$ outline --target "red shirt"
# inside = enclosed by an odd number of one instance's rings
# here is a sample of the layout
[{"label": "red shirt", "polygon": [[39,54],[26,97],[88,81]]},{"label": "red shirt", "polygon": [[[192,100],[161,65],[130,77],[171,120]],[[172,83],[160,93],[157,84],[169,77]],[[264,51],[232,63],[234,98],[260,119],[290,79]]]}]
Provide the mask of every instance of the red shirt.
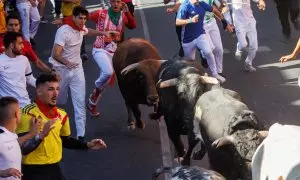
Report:
[{"label": "red shirt", "polygon": [[[36,54],[32,48],[31,44],[26,40],[23,37],[23,39],[24,49],[23,47],[21,54],[22,52],[22,55],[26,56],[30,61],[34,62],[38,61],[38,58]],[[4,43],[3,41],[4,35],[0,35],[0,54],[4,52],[5,50]]]}]

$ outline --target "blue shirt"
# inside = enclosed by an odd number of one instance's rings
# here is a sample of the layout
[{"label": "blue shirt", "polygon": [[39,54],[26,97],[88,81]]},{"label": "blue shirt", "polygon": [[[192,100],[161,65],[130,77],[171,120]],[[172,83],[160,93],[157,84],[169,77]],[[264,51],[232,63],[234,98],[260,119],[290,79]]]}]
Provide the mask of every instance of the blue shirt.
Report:
[{"label": "blue shirt", "polygon": [[193,17],[198,14],[199,16],[199,21],[196,23],[191,23],[184,26],[183,25],[182,32],[182,42],[184,43],[188,43],[199,37],[200,35],[205,33],[203,26],[203,22],[206,11],[212,12],[213,8],[213,7],[204,2],[199,2],[199,5],[195,5],[193,4],[189,1],[184,1],[186,2],[182,3],[177,14],[177,19],[188,19]]}]

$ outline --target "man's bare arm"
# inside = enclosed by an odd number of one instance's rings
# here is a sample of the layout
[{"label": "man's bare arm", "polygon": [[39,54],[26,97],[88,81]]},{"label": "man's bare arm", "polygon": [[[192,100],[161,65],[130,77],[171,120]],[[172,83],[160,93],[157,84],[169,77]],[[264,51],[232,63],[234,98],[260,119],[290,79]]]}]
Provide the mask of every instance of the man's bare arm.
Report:
[{"label": "man's bare arm", "polygon": [[298,41],[298,42],[294,50],[291,54],[284,56],[280,58],[280,62],[282,62],[282,63],[287,61],[290,60],[295,59],[296,57],[300,52],[300,37]]},{"label": "man's bare arm", "polygon": [[40,70],[44,72],[51,72],[51,68],[48,67],[50,66],[48,66],[43,62],[39,59],[38,60],[33,62],[36,67]]},{"label": "man's bare arm", "polygon": [[78,65],[78,63],[74,63],[69,61],[62,57],[63,46],[61,46],[57,44],[55,44],[53,50],[52,55],[53,59],[54,59],[60,63],[66,66],[70,69],[76,68]]}]

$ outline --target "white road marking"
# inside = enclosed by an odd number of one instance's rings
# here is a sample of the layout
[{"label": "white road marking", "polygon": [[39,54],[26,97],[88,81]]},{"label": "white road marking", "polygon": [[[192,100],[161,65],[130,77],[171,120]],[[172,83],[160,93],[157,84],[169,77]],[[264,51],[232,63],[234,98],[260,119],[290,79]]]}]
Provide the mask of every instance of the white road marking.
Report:
[{"label": "white road marking", "polygon": [[258,46],[258,48],[257,52],[268,52],[272,51],[271,48],[270,48],[267,46]]},{"label": "white road marking", "polygon": [[[141,19],[144,33],[145,39],[150,42],[151,42],[150,36],[147,23],[146,20],[146,19],[143,9],[138,9]],[[136,1],[139,3],[139,0]]]},{"label": "white road marking", "polygon": [[163,3],[157,3],[153,4],[149,3],[148,4],[144,4],[138,5],[135,9],[139,10],[140,9],[157,8],[155,7],[165,7],[166,6],[167,7],[172,5],[166,5]]},{"label": "white road marking", "polygon": [[[165,122],[163,118],[161,118],[159,123],[160,137],[161,144],[162,158],[163,166],[166,167],[172,167],[172,157],[171,152],[169,139],[167,133],[167,128],[165,124]],[[140,15],[143,27],[144,35],[146,40],[150,42],[151,42],[150,36],[147,23],[145,14],[142,7],[137,9],[138,10]],[[170,174],[165,173],[164,175],[164,179],[167,180],[168,180],[171,178]],[[141,4],[140,1],[141,0],[137,0],[137,4]]]}]

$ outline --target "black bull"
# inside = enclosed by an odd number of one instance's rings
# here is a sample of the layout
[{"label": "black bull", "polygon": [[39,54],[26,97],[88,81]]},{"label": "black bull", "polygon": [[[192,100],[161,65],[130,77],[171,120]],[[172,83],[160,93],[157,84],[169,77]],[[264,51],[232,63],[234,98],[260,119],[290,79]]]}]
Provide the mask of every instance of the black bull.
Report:
[{"label": "black bull", "polygon": [[[157,79],[158,83],[158,88],[159,100],[158,111],[156,115],[151,116],[152,119],[157,119],[161,115],[163,115],[166,123],[169,137],[172,141],[176,149],[178,157],[184,157],[182,164],[189,165],[190,163],[190,159],[193,149],[199,141],[195,138],[195,134],[193,133],[193,129],[194,107],[199,96],[208,90],[208,83],[216,84],[218,83],[217,79],[206,76],[205,70],[198,63],[190,61],[168,61],[162,64],[158,73]],[[189,148],[186,153],[180,135],[188,135]],[[199,150],[197,159],[202,159],[205,152]]]},{"label": "black bull", "polygon": [[208,154],[211,167],[218,172],[220,172],[226,179],[235,180],[240,178],[244,180],[251,180],[251,162],[253,154],[266,135],[265,131],[261,131],[263,128],[262,123],[258,121],[257,117],[254,112],[249,110],[246,104],[242,102],[239,94],[233,91],[219,87],[216,87],[211,90],[203,94],[198,100],[195,107],[194,132],[199,138],[203,138]]}]

